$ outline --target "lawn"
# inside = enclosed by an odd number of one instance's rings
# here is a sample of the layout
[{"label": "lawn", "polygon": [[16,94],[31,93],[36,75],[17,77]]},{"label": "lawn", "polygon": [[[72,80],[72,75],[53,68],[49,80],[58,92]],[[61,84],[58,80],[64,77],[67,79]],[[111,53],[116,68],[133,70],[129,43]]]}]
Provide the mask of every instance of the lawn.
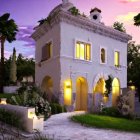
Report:
[{"label": "lawn", "polygon": [[0,93],[0,98],[7,98],[7,99],[11,98],[14,94],[9,93],[11,94],[5,93]]},{"label": "lawn", "polygon": [[76,122],[83,124],[81,125],[85,125],[87,126],[99,128],[110,129],[118,130],[123,131],[136,132],[140,132],[140,120],[130,120],[122,118],[118,118],[107,116],[96,115],[90,114],[85,114],[83,115],[73,116],[71,119]]}]

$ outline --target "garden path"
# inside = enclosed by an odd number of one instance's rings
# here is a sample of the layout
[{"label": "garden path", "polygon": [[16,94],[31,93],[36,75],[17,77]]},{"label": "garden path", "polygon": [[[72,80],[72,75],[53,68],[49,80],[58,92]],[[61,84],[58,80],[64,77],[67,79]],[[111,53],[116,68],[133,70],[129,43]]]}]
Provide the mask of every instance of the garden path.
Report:
[{"label": "garden path", "polygon": [[70,113],[65,113],[54,115],[53,115],[46,121],[45,122],[45,126],[43,133],[44,134],[50,138],[54,138],[54,140],[140,140],[140,134],[135,133],[121,132],[117,131],[100,129],[87,127],[81,125],[77,123],[73,122],[69,119],[72,115],[80,114],[85,112],[72,112]]}]

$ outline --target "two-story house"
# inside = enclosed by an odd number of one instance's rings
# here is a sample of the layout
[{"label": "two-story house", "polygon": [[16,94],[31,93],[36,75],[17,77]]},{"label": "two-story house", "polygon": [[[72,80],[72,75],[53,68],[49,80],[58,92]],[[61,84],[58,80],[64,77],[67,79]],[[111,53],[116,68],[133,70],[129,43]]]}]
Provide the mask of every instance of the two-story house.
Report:
[{"label": "two-story house", "polygon": [[51,96],[53,94],[58,95],[61,103],[67,105],[71,110],[89,110],[90,108],[94,108],[95,101],[94,96],[96,93],[100,93],[103,97],[106,89],[105,84],[105,80],[107,80],[109,75],[111,75],[113,79],[112,84],[112,92],[111,90],[112,98],[112,105],[115,106],[117,97],[119,96],[122,89],[127,87],[127,43],[132,37],[124,33],[116,30],[110,27],[105,26],[101,21],[101,10],[97,8],[91,9],[89,17],[79,14],[73,4],[67,0],[63,0],[62,4],[59,5],[52,10],[49,15],[46,22],[36,28],[32,36],[36,42],[36,46],[35,57],[36,61],[35,72],[35,80],[36,84],[40,86],[42,90]]}]

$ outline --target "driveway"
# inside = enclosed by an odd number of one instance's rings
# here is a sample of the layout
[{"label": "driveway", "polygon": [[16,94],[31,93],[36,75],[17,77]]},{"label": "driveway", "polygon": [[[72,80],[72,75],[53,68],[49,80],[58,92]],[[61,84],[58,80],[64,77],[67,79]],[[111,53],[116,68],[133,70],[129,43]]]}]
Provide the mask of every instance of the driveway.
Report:
[{"label": "driveway", "polygon": [[69,118],[73,115],[84,113],[85,112],[73,112],[71,113],[65,113],[54,115],[51,116],[45,123],[45,127],[43,133],[44,134],[48,136],[50,137],[48,138],[54,138],[54,140],[140,140],[140,134],[136,133],[121,132],[117,131],[100,129],[87,127],[81,125],[77,123],[72,122]]}]

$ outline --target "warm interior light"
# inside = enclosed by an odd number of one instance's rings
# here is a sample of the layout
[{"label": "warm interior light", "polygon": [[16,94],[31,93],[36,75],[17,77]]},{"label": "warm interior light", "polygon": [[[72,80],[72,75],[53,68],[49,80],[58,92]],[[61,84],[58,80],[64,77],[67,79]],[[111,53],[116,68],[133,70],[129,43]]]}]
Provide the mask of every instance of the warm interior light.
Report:
[{"label": "warm interior light", "polygon": [[81,42],[77,42],[76,45],[76,50],[75,54],[77,59],[86,60],[91,60],[91,45],[86,43]]},{"label": "warm interior light", "polygon": [[71,105],[72,95],[72,83],[70,79],[68,81],[67,79],[64,83],[64,104],[67,105]]},{"label": "warm interior light", "polygon": [[119,66],[119,52],[115,51],[114,58],[114,64],[115,66]]}]

